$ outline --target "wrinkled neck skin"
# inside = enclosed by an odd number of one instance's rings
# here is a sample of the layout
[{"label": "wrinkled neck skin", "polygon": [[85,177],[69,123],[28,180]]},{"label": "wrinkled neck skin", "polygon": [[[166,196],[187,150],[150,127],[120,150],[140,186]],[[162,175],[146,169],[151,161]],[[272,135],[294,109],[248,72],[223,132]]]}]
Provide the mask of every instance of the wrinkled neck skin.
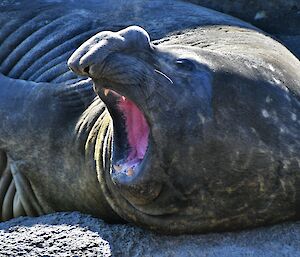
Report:
[{"label": "wrinkled neck skin", "polygon": [[[10,78],[0,74],[0,139],[0,148],[5,154],[6,162],[5,160],[6,170],[0,170],[2,195],[1,200],[2,216],[0,219],[5,220],[21,215],[14,209],[24,209],[21,214],[30,216],[39,215],[55,211],[54,205],[49,204],[45,201],[42,190],[36,190],[35,186],[45,189],[50,183],[44,171],[51,172],[57,163],[51,154],[57,143],[64,142],[63,131],[68,129],[68,125],[56,126],[56,131],[54,124],[62,124],[59,115],[51,115],[51,110],[61,114],[59,106],[52,96],[55,91],[55,87],[48,83],[38,83]],[[13,206],[13,211],[10,206],[11,202],[7,201],[9,205],[2,201],[4,193],[7,198],[14,196],[6,187],[5,173],[6,177],[10,176],[12,181],[10,185],[14,185],[22,208]],[[52,174],[54,179],[56,174]],[[54,127],[54,131],[50,128]]]},{"label": "wrinkled neck skin", "polygon": [[[8,158],[7,162],[2,161],[0,165],[8,165],[7,169],[12,171],[13,182],[16,188],[26,215],[33,216],[59,211],[79,211],[101,217],[105,220],[117,222],[121,220],[109,206],[102,192],[97,178],[95,158],[95,153],[99,154],[100,149],[105,149],[110,139],[109,127],[111,123],[110,117],[103,103],[97,101],[91,102],[95,97],[90,80],[85,80],[72,84],[38,83],[10,78],[0,74],[0,121],[0,148]],[[13,218],[9,208],[5,206],[7,214],[3,219]],[[82,112],[88,105],[87,112]],[[0,167],[1,173],[4,168]],[[3,185],[2,190],[6,190]]]},{"label": "wrinkled neck skin", "polygon": [[[178,75],[170,77],[166,74],[173,74],[176,66],[177,55],[172,53],[172,48],[160,48],[151,44],[148,37],[139,30],[137,34],[138,44],[132,43],[131,30],[125,30],[120,33],[111,35],[106,32],[100,33],[101,40],[93,38],[88,41],[71,56],[68,63],[71,69],[81,75],[87,75],[91,77],[94,83],[94,88],[97,94],[106,105],[112,118],[113,128],[113,137],[111,142],[103,143],[110,146],[111,152],[101,149],[96,156],[98,177],[104,193],[110,205],[120,216],[126,220],[148,228],[169,233],[181,233],[187,229],[181,215],[183,216],[188,204],[183,191],[179,190],[175,184],[183,176],[191,176],[196,168],[193,159],[197,158],[202,139],[202,132],[205,121],[210,119],[211,113],[209,106],[211,95],[211,89],[207,86],[211,76],[204,65],[198,65],[197,69],[189,64],[182,69],[178,69]],[[88,51],[94,48],[88,45],[96,41],[95,51]],[[198,82],[197,87],[193,87],[195,78]],[[100,43],[101,52],[97,48],[97,43]],[[195,148],[193,141],[200,142]],[[145,148],[145,136],[148,140]],[[133,144],[135,138],[139,143]],[[139,131],[143,135],[136,135]],[[191,118],[197,115],[197,119]],[[136,155],[132,157],[134,150]],[[133,119],[134,123],[130,124]]]},{"label": "wrinkled neck skin", "polygon": [[[45,130],[51,121],[46,119],[42,123],[39,117],[47,116],[49,113],[49,109],[53,108],[55,104],[47,95],[53,89],[51,85],[47,87],[37,83],[14,79],[5,76],[0,73],[0,100],[1,98],[0,107],[0,118],[1,122],[0,129],[0,137],[3,141],[0,147],[6,151],[8,151],[13,148],[22,151],[23,145],[19,143],[27,138],[34,137],[42,131]],[[33,102],[32,97],[36,97]],[[35,111],[39,109],[39,113]],[[49,108],[45,108],[46,105]],[[43,138],[41,138],[42,142]]]}]

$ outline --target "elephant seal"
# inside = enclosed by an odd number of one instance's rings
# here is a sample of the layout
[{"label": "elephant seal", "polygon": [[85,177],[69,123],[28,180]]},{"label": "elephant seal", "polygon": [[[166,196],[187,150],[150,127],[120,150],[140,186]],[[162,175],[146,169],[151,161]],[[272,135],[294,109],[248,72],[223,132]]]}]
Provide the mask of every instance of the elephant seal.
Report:
[{"label": "elephant seal", "polygon": [[[297,127],[298,61],[287,49],[249,24],[214,11],[175,1],[144,0],[124,1],[90,1],[85,6],[79,1],[65,1],[52,3],[35,0],[29,4],[25,1],[1,3],[0,22],[0,190],[1,221],[24,215],[34,216],[57,211],[81,211],[111,222],[132,222],[143,227],[169,234],[229,230],[277,222],[295,217],[296,202],[297,136],[294,132]],[[74,53],[69,63],[73,70],[86,76],[78,76],[67,69],[67,60],[80,45],[98,32],[107,30],[118,31],[99,34]],[[154,47],[145,31],[136,27],[122,30],[133,24],[143,26],[156,41]],[[124,90],[115,78],[125,83],[131,82],[129,89],[140,87],[142,90]],[[84,54],[91,63],[84,68],[80,62]],[[104,58],[106,53],[113,52],[111,63],[100,67],[110,59]],[[95,96],[92,81],[89,76],[95,81],[95,89],[101,98]],[[101,77],[102,71],[111,78]],[[168,9],[168,16],[165,15],[164,8]]]},{"label": "elephant seal", "polygon": [[[179,1],[143,0],[124,1],[110,0],[99,1],[91,0],[84,2],[71,0],[61,1],[25,0],[13,1],[1,2],[0,15],[0,187],[0,221],[26,215],[32,216],[59,211],[81,211],[111,222],[123,222],[122,218],[114,212],[108,203],[101,187],[105,187],[97,177],[95,155],[101,145],[99,140],[113,127],[104,103],[99,99],[95,99],[91,81],[85,77],[79,77],[68,69],[67,60],[81,44],[99,31],[108,30],[120,30],[132,24],[137,24],[146,28],[155,39],[162,39],[171,34],[178,34],[196,29],[227,25],[247,28],[257,30],[253,26],[235,18]],[[98,134],[99,126],[103,127],[105,123],[108,130]],[[163,11],[168,8],[168,17]]]},{"label": "elephant seal", "polygon": [[[113,124],[111,134],[105,138],[105,145],[112,150],[100,149],[97,168],[99,179],[104,182],[108,203],[124,219],[148,228],[169,233],[203,232],[251,227],[295,218],[296,213],[299,181],[300,125],[299,121],[300,109],[300,62],[285,48],[270,38],[257,32],[227,27],[224,31],[214,29],[202,35],[184,35],[169,40],[167,45],[155,45],[151,43],[148,33],[140,27],[132,26],[117,32],[104,31],[97,34],[80,46],[68,61],[68,65],[75,73],[92,78],[95,91],[108,108]],[[199,40],[207,43],[206,47],[198,47]],[[108,152],[106,157],[104,162],[103,151]],[[173,45],[169,42],[179,42],[184,43]]]},{"label": "elephant seal", "polygon": [[[104,120],[108,120],[104,105],[99,99],[95,99],[91,81],[76,75],[68,69],[67,60],[79,46],[97,32],[104,30],[119,30],[132,24],[138,24],[150,30],[153,37],[158,39],[173,33],[180,33],[186,29],[219,24],[224,24],[255,29],[253,26],[237,19],[203,8],[175,1],[145,0],[120,1],[114,0],[96,1],[90,0],[83,3],[71,1],[51,1],[31,0],[1,2],[0,15],[0,161],[0,221],[24,215],[34,216],[57,211],[69,211],[78,210],[114,222],[122,220],[110,207],[101,191],[96,174],[94,151],[97,127]],[[168,9],[169,17],[165,15],[164,9]]]}]

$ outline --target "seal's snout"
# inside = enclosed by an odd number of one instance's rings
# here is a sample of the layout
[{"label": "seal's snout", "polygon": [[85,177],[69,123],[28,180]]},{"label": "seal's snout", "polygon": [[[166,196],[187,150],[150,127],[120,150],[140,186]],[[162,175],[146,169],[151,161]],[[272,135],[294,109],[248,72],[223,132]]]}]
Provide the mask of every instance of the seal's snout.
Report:
[{"label": "seal's snout", "polygon": [[79,63],[80,58],[79,57],[77,50],[68,60],[67,64],[70,70],[79,75],[85,75],[82,73],[86,70],[85,66],[83,69]]},{"label": "seal's snout", "polygon": [[148,51],[152,48],[149,35],[143,28],[136,26],[131,26],[117,32],[105,31],[98,33],[83,44],[72,54],[68,61],[68,65],[70,69],[78,75],[89,76],[92,78],[99,78],[103,76],[102,71],[108,56],[114,53],[128,52],[136,52],[136,53]]},{"label": "seal's snout", "polygon": [[119,30],[120,35],[122,35],[127,42],[127,45],[131,48],[141,50],[146,50],[150,48],[151,48],[150,37],[148,33],[142,28],[138,26],[131,26],[127,28],[120,31]]}]

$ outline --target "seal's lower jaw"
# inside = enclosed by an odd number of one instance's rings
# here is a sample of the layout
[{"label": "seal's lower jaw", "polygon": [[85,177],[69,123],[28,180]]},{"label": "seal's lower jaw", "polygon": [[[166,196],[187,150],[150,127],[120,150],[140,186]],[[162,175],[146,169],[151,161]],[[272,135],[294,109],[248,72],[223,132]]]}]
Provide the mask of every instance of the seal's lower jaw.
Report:
[{"label": "seal's lower jaw", "polygon": [[[153,122],[160,122],[152,120],[152,115],[149,119],[150,123],[146,117],[153,114],[144,112],[137,107],[142,104],[137,104],[112,89],[108,90],[103,87],[102,84],[95,86],[95,90],[98,95],[106,105],[112,118],[114,131],[113,136],[113,142],[111,152],[110,164],[105,167],[100,176],[100,180],[104,180],[106,199],[114,211],[125,220],[135,223],[152,230],[168,232],[175,223],[171,217],[177,213],[178,209],[176,205],[178,202],[177,197],[169,194],[172,190],[164,181],[164,173],[159,147],[155,142],[155,138],[152,138],[152,132]],[[162,226],[162,220],[166,220],[164,226]]]}]

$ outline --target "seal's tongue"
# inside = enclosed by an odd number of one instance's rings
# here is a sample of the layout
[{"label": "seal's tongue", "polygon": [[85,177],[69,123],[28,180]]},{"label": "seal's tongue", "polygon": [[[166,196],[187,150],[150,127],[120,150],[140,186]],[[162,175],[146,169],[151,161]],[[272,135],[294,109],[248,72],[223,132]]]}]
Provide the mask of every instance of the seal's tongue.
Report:
[{"label": "seal's tongue", "polygon": [[127,169],[134,168],[139,164],[144,157],[147,149],[148,144],[149,128],[145,118],[143,114],[133,102],[121,96],[118,106],[120,110],[123,114],[125,118],[125,122],[128,140],[130,148],[126,163],[123,164],[123,168]]}]

